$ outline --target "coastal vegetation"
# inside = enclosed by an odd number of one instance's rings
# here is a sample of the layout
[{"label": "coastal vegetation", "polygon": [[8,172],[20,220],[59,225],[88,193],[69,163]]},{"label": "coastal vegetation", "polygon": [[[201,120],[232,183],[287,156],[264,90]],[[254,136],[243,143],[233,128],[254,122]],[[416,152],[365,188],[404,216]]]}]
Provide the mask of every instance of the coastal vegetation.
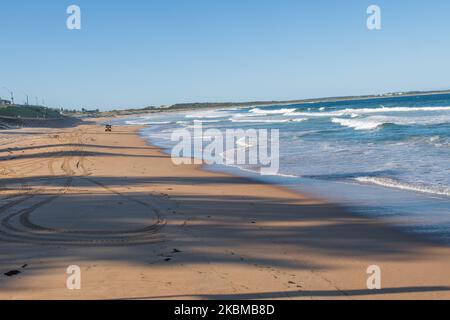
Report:
[{"label": "coastal vegetation", "polygon": [[59,111],[53,109],[47,108],[40,106],[27,106],[10,105],[6,106],[0,106],[0,118],[5,118],[38,119],[56,119],[62,117]]}]

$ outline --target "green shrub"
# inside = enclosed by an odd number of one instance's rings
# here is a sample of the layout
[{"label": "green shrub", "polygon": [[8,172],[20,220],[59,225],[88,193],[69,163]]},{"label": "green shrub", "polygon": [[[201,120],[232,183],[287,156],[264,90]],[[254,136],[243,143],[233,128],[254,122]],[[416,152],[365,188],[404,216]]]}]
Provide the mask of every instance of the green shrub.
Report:
[{"label": "green shrub", "polygon": [[8,117],[33,118],[60,118],[62,114],[55,110],[42,107],[34,106],[4,106],[0,108],[0,116]]}]

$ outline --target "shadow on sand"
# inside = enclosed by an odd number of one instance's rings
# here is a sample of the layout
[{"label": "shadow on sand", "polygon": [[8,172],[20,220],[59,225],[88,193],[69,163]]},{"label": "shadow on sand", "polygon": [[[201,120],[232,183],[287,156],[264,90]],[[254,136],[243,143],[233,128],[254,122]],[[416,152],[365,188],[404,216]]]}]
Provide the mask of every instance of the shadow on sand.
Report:
[{"label": "shadow on sand", "polygon": [[[214,188],[216,184],[237,185],[252,185],[260,183],[244,178],[219,176],[191,177],[159,176],[155,177],[73,177],[73,187],[80,189],[77,193],[61,195],[52,205],[58,205],[61,209],[60,214],[89,214],[101,225],[107,222],[113,230],[125,223],[140,223],[129,209],[121,209],[126,215],[114,218],[88,210],[96,205],[111,206],[127,208],[130,201],[157,207],[168,224],[158,232],[163,244],[127,245],[110,248],[95,247],[90,248],[74,245],[63,248],[58,244],[49,242],[43,245],[36,241],[30,241],[25,237],[14,242],[0,233],[0,256],[1,274],[0,281],[2,291],[9,290],[3,273],[8,271],[5,266],[33,265],[35,261],[60,259],[61,250],[70,250],[70,258],[79,263],[86,261],[108,261],[132,263],[148,268],[173,264],[180,265],[241,264],[250,268],[274,268],[289,271],[307,270],[327,271],[334,270],[333,259],[348,258],[363,261],[400,261],[408,262],[413,253],[415,257],[431,243],[422,237],[403,234],[379,221],[356,216],[339,207],[329,204],[313,203],[307,200],[241,195],[201,196],[197,194],[177,193],[176,188],[180,186],[198,186]],[[344,297],[406,293],[424,293],[450,291],[449,287],[441,286],[388,288],[378,291],[360,290],[338,291],[321,291],[301,290],[285,292],[259,292],[229,295],[192,295],[200,298],[215,299],[238,299],[298,297]],[[44,192],[38,192],[16,205],[12,201],[21,201],[21,196],[14,200],[0,199],[0,222],[3,226],[9,222],[8,216],[18,210],[31,207],[31,201],[45,200],[49,195]],[[24,185],[65,187],[64,177],[41,176],[29,178],[8,178],[0,180],[3,187],[11,188],[15,185]],[[23,159],[74,156],[80,155],[79,152],[64,151],[18,156]],[[83,156],[99,157],[106,156],[155,157],[146,155],[119,154],[87,151]],[[43,271],[38,263],[20,276],[34,276]],[[45,204],[30,213],[32,219],[39,219],[39,215],[46,212]],[[322,257],[321,262],[308,260],[310,253]],[[173,188],[170,195],[160,193],[166,185]],[[183,298],[183,296],[147,297],[148,299]],[[167,255],[175,248],[180,250],[168,260]],[[36,252],[34,260],[30,262],[30,250]],[[147,190],[149,192],[135,192],[136,188]],[[424,253],[420,258],[425,260],[429,257]],[[100,186],[109,186],[105,189],[95,190]],[[113,190],[120,187],[121,193]],[[159,191],[153,191],[156,184]],[[169,156],[157,156],[165,159]]]}]

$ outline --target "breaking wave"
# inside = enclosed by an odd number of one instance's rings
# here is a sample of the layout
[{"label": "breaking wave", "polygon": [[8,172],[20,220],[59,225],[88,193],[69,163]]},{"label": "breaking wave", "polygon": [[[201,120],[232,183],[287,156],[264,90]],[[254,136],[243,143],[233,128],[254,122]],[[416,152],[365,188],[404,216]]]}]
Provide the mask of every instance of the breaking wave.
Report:
[{"label": "breaking wave", "polygon": [[352,128],[356,130],[372,130],[380,127],[387,124],[404,125],[436,125],[450,123],[450,115],[441,115],[439,116],[408,117],[375,116],[364,118],[333,118],[331,122],[340,124],[340,125]]},{"label": "breaking wave", "polygon": [[[450,111],[450,106],[443,107],[392,107],[370,108],[364,108],[354,109],[350,108],[329,112],[288,112],[288,115],[293,116],[322,117],[328,117],[349,116],[356,117],[362,115],[368,114],[385,113],[395,113],[418,112],[429,112]],[[290,109],[284,109],[287,110],[292,110]]]},{"label": "breaking wave", "polygon": [[333,118],[332,121],[334,123],[340,124],[340,125],[352,128],[356,130],[372,130],[384,125],[384,122],[375,121],[371,121],[366,119],[357,120],[355,119],[351,119]]},{"label": "breaking wave", "polygon": [[446,188],[427,187],[427,186],[418,185],[403,183],[390,178],[366,177],[358,177],[353,179],[361,183],[366,183],[373,184],[385,187],[398,189],[403,190],[423,193],[442,196],[450,196],[450,189]]},{"label": "breaking wave", "polygon": [[248,112],[261,115],[280,114],[287,114],[295,112],[298,109],[292,108],[288,109],[286,108],[273,110],[269,110],[257,108],[255,108],[251,110]]},{"label": "breaking wave", "polygon": [[132,120],[124,122],[129,125],[157,125],[170,124],[173,122],[169,121],[154,121],[136,120]]}]

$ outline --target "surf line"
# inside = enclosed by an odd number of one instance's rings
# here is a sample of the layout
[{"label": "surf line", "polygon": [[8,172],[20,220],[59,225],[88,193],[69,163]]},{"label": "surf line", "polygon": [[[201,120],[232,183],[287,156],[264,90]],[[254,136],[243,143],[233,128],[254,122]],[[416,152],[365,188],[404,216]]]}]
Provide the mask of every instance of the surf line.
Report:
[{"label": "surf line", "polygon": [[195,121],[193,130],[191,131],[185,128],[174,130],[171,136],[171,141],[177,143],[172,149],[171,155],[172,161],[175,165],[191,165],[195,164],[200,165],[205,163],[209,165],[247,165],[258,166],[261,175],[277,175],[279,171],[280,154],[279,149],[279,129],[230,129],[222,130],[211,128],[204,132],[202,121]]}]

